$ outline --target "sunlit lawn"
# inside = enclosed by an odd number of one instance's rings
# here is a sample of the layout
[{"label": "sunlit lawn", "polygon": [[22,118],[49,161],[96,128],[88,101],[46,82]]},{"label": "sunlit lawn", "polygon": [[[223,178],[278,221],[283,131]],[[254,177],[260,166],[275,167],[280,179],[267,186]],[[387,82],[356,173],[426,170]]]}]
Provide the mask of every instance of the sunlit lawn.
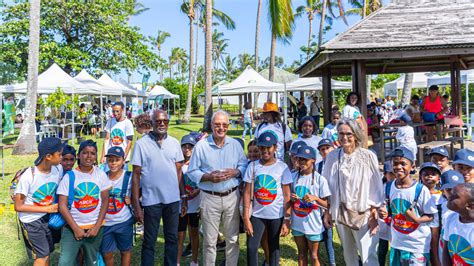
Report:
[{"label": "sunlit lawn", "polygon": [[[8,192],[11,179],[18,169],[32,165],[36,155],[18,156],[11,155],[11,149],[6,149],[4,155],[5,177],[0,182],[0,251],[0,265],[26,265],[31,263],[27,258],[23,244],[23,240],[18,240],[17,235],[16,217],[12,207]],[[281,247],[281,265],[296,265],[297,253],[296,246],[291,236],[281,238],[280,249]],[[202,118],[193,118],[189,124],[176,125],[173,120],[170,124],[169,134],[174,137],[180,140],[182,136],[190,132],[199,130],[202,126]],[[164,248],[164,240],[161,234],[157,241],[156,254],[156,265],[162,265],[162,260]],[[246,265],[246,255],[245,234],[240,234],[240,251],[239,265]],[[137,237],[137,242],[133,251],[132,265],[139,265],[140,259],[140,252],[141,242],[140,237]],[[343,265],[342,250],[339,244],[339,239],[335,236],[336,259],[337,265]],[[233,137],[240,137],[242,133],[242,127],[229,129],[229,135]],[[52,263],[56,266],[59,255],[59,245],[57,245],[56,250],[52,256]],[[327,258],[324,249],[324,245],[322,245],[320,252],[322,259],[322,264],[327,266]],[[222,261],[224,257],[224,252],[218,252],[218,262]],[[98,139],[99,155],[102,148],[103,140]],[[182,261],[182,265],[189,265],[191,259],[187,258]],[[4,139],[7,143],[14,143],[15,137]],[[262,252],[260,261],[263,261]],[[247,136],[246,142],[249,141]]]}]

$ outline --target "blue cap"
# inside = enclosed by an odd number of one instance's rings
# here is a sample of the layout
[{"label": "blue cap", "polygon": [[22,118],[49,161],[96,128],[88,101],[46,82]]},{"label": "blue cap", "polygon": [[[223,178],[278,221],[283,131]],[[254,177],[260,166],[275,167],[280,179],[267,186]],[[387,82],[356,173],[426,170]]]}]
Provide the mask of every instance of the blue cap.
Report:
[{"label": "blue cap", "polygon": [[181,145],[187,144],[196,145],[197,141],[196,137],[194,135],[190,134],[183,136],[181,140]]},{"label": "blue cap", "polygon": [[437,147],[432,149],[431,150],[428,155],[431,156],[436,154],[446,157],[448,157],[449,160],[449,155],[448,150],[444,147]]},{"label": "blue cap", "polygon": [[125,153],[121,146],[116,146],[108,149],[107,154],[106,153],[105,157],[109,157],[113,156],[118,157],[125,158]]},{"label": "blue cap", "polygon": [[257,140],[257,146],[272,147],[270,146],[276,145],[278,141],[276,136],[273,132],[269,131],[266,131],[261,134],[260,135]]},{"label": "blue cap", "polygon": [[451,163],[454,164],[462,164],[467,165],[471,167],[474,167],[474,151],[467,149],[461,149],[456,152],[453,162]]},{"label": "blue cap", "polygon": [[436,170],[441,176],[441,172],[438,166],[438,165],[435,164],[431,162],[427,162],[423,163],[420,167],[420,175],[421,173],[424,169],[426,169],[431,168]]},{"label": "blue cap", "polygon": [[410,116],[405,112],[404,112],[399,116],[399,120],[404,121],[402,122],[408,123],[412,122],[412,120]]},{"label": "blue cap", "polygon": [[70,154],[74,156],[75,158],[76,156],[76,151],[74,147],[70,145],[65,145],[63,149],[62,154],[64,156],[68,154]]},{"label": "blue cap", "polygon": [[389,172],[393,172],[393,165],[391,161],[386,161],[385,160],[383,169],[384,173]]},{"label": "blue cap", "polygon": [[413,152],[408,149],[405,147],[402,146],[397,148],[392,151],[391,155],[392,159],[394,157],[401,157],[405,158],[409,160],[413,163],[414,163],[415,159]]},{"label": "blue cap", "polygon": [[301,146],[299,147],[297,152],[295,156],[301,158],[312,159],[316,159],[316,153],[315,149],[307,145],[303,146]]},{"label": "blue cap", "polygon": [[441,175],[441,190],[453,188],[457,185],[459,184],[463,184],[465,181],[463,175],[459,172],[451,169],[445,172]]},{"label": "blue cap", "polygon": [[303,141],[297,141],[295,142],[291,144],[293,145],[291,145],[289,153],[293,155],[296,155],[298,151],[298,149],[302,146],[307,146],[307,144]]},{"label": "blue cap", "polygon": [[321,139],[323,140],[319,141],[318,146],[317,145],[318,151],[320,147],[328,145],[329,146],[333,146],[333,144],[331,140],[329,139]]},{"label": "blue cap", "polygon": [[39,153],[38,157],[34,162],[36,166],[40,164],[44,157],[49,154],[53,154],[54,153],[62,150],[64,146],[64,145],[59,138],[53,137],[47,137],[42,140],[38,145],[38,153]]}]

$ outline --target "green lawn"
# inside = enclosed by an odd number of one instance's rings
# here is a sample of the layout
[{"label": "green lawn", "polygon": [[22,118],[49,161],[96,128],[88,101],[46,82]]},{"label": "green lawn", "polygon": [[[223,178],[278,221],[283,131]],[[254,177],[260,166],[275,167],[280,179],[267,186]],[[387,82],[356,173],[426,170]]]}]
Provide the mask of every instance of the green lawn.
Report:
[{"label": "green lawn", "polygon": [[[18,169],[32,165],[36,155],[18,156],[11,155],[11,149],[6,149],[4,155],[5,177],[0,182],[0,251],[0,265],[24,265],[31,264],[26,255],[22,240],[18,240],[17,235],[16,216],[14,212],[8,192],[11,178]],[[297,265],[297,253],[296,246],[291,236],[281,238],[281,265]],[[191,131],[198,131],[202,126],[202,118],[193,118],[189,124],[176,125],[173,120],[170,124],[169,134],[179,139]],[[164,241],[161,234],[157,241],[156,265],[162,265],[162,259],[164,248]],[[240,254],[239,265],[246,265],[246,255],[245,234],[240,234]],[[339,265],[343,265],[342,249],[336,234],[335,238],[336,262]],[[133,251],[133,265],[139,265],[141,241],[137,236],[137,243]],[[229,135],[233,137],[240,137],[242,132],[242,127],[229,129]],[[327,266],[327,259],[323,245],[320,250],[322,264]],[[52,256],[53,265],[57,264],[59,253],[59,245]],[[219,252],[217,262],[223,261],[224,256],[224,252]],[[4,142],[13,144],[15,140],[14,136],[9,138]],[[98,139],[99,155],[102,148],[103,140]],[[184,259],[181,265],[189,265],[191,259]],[[262,252],[260,261],[263,261]],[[118,264],[116,259],[116,266]],[[248,136],[246,141],[248,142]]]}]

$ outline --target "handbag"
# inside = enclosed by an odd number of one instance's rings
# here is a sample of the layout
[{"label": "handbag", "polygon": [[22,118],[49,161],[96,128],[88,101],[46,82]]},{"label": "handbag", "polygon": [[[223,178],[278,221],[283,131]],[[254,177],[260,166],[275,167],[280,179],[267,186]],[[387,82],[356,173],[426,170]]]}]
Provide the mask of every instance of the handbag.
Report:
[{"label": "handbag", "polygon": [[337,222],[346,226],[354,230],[359,230],[366,222],[368,212],[360,212],[348,209],[345,204],[341,201],[340,171],[341,157],[342,147],[339,151],[338,160],[338,188],[340,203],[338,210]]},{"label": "handbag", "polygon": [[[248,207],[249,217],[252,215],[253,211],[253,206],[254,194],[253,189],[254,191],[255,172],[255,160],[253,163],[253,167],[251,180],[250,199],[250,203]],[[243,196],[240,201],[240,205],[239,208],[242,219],[244,216],[244,212],[245,208],[244,207]]]},{"label": "handbag", "polygon": [[[51,214],[48,223],[48,227],[53,230],[60,230],[66,223],[66,222],[61,214],[61,213],[58,212],[56,213]],[[65,173],[69,175],[69,184],[68,201],[67,208],[70,209],[74,198],[74,189],[75,175],[73,171],[67,171],[69,172]],[[58,197],[57,195],[56,200]]]}]

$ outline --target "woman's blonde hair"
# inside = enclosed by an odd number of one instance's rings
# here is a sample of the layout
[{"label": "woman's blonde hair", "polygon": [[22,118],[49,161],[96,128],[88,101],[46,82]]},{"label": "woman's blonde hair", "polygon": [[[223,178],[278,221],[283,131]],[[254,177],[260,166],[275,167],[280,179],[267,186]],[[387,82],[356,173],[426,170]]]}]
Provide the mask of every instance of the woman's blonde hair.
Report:
[{"label": "woman's blonde hair", "polygon": [[337,125],[337,129],[339,132],[339,127],[342,125],[346,125],[350,127],[353,133],[356,140],[356,145],[357,147],[361,147],[363,142],[365,141],[365,138],[363,130],[359,125],[356,120],[352,119],[344,118],[340,120]]}]

